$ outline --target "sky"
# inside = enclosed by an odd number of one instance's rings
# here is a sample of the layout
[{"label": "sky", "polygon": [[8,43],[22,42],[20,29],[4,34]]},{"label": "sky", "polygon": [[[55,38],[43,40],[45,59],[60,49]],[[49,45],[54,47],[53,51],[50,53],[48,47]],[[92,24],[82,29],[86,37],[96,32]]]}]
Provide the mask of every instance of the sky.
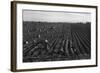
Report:
[{"label": "sky", "polygon": [[91,14],[89,13],[83,13],[81,12],[82,13],[78,12],[79,13],[73,12],[61,12],[57,11],[59,12],[51,11],[38,11],[32,10],[34,11],[30,10],[23,10],[23,21],[35,21],[39,22],[37,21],[42,22],[90,22],[91,20]]}]

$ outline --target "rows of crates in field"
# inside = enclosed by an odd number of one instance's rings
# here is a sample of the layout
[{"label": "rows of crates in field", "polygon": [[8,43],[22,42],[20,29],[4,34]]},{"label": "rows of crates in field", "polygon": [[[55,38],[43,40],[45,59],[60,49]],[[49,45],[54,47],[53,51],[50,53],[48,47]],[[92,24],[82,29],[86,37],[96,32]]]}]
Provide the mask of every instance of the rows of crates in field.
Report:
[{"label": "rows of crates in field", "polygon": [[88,59],[92,58],[91,57],[91,29],[90,29],[91,27],[89,22],[87,23],[59,23],[43,22],[23,22],[23,62],[32,62],[49,61],[54,61],[71,60]]}]

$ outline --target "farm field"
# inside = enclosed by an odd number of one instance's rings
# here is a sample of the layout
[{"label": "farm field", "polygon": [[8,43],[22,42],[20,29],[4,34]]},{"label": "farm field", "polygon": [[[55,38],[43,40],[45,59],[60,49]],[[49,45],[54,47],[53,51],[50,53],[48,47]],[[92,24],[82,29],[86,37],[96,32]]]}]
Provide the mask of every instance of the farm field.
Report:
[{"label": "farm field", "polygon": [[58,61],[71,60],[75,60],[90,59],[91,57],[91,24],[90,22],[84,23],[70,23],[62,22],[64,23],[60,22],[59,23],[55,22],[36,22],[28,21],[24,21],[23,24],[23,62],[36,62],[53,61]]}]

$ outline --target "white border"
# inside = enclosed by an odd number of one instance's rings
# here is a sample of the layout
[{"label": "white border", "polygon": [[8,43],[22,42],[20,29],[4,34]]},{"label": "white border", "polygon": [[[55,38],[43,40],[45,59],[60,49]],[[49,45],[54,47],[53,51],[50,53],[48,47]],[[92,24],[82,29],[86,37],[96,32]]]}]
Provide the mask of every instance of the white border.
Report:
[{"label": "white border", "polygon": [[[71,66],[75,66],[90,65],[95,65],[96,61],[95,63],[96,59],[95,61],[96,57],[96,42],[95,44],[96,40],[96,34],[95,36],[96,32],[96,12],[95,8],[89,8],[73,7],[65,7],[55,6],[51,6],[47,5],[49,6],[43,5],[35,5],[21,4],[17,4],[17,69],[30,69],[34,68],[32,69],[39,68],[43,68],[58,67],[62,67],[66,66],[65,67]],[[56,11],[64,11],[79,12],[90,12],[91,14],[91,59],[89,60],[82,60],[66,61],[62,61],[46,62],[37,62],[27,63],[23,63],[22,58],[23,58],[22,53],[22,44],[23,46],[22,41],[22,28],[23,30],[22,21],[22,9],[38,10],[47,10],[51,11],[49,10]]]}]

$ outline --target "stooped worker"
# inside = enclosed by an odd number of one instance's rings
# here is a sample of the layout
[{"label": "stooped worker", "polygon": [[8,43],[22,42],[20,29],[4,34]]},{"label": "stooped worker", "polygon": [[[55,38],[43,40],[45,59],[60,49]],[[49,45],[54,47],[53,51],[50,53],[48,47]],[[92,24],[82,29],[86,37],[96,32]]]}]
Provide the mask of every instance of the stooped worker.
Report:
[{"label": "stooped worker", "polygon": [[39,40],[37,43],[37,44],[39,47],[40,48],[43,50],[47,51],[48,52],[50,48],[48,47],[50,47],[49,43],[47,39],[43,40]]},{"label": "stooped worker", "polygon": [[49,54],[49,52],[50,48],[48,44],[49,44],[47,39],[45,40],[39,40],[41,39],[35,41],[35,46],[33,43],[34,46],[33,51],[31,51],[32,56],[44,56],[45,54]]}]

